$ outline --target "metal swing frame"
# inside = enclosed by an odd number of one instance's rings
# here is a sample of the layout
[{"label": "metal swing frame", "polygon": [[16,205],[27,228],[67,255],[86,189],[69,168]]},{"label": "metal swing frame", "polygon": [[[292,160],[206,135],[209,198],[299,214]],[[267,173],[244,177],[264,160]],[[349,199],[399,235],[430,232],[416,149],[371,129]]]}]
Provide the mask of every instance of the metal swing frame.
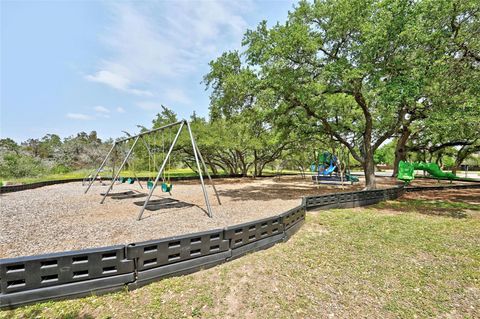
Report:
[{"label": "metal swing frame", "polygon": [[202,172],[205,172],[211,184],[219,204],[220,206],[221,203],[219,195],[198,147],[195,141],[189,122],[184,119],[183,120],[150,130],[115,141],[98,169],[96,170],[95,174],[86,189],[85,194],[88,192],[100,172],[106,164],[110,156],[115,148],[122,143],[132,140],[134,141],[128,152],[117,171],[114,175],[107,191],[103,195],[103,197],[100,203],[103,204],[123,168],[132,154],[137,143],[140,138],[145,142],[143,139],[144,136],[163,130],[176,126],[180,126],[172,142],[153,183],[153,187],[149,190],[147,198],[141,208],[137,217],[137,220],[141,220],[145,209],[147,207],[152,195],[155,190],[173,150],[183,129],[186,128],[189,135],[200,180],[208,215],[211,219],[213,216],[212,209],[210,203],[208,194],[205,185]]}]

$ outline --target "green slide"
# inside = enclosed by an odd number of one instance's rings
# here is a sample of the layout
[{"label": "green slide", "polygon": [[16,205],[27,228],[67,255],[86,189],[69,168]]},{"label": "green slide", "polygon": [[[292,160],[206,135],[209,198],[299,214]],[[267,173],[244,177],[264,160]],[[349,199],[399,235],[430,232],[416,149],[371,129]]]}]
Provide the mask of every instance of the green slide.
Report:
[{"label": "green slide", "polygon": [[443,172],[437,164],[433,163],[420,162],[416,162],[410,163],[411,162],[400,161],[398,171],[397,179],[404,181],[405,183],[409,183],[411,181],[415,178],[414,173],[415,170],[423,170],[427,172],[432,176],[439,179],[447,179],[452,180],[457,178],[457,176],[451,173]]}]

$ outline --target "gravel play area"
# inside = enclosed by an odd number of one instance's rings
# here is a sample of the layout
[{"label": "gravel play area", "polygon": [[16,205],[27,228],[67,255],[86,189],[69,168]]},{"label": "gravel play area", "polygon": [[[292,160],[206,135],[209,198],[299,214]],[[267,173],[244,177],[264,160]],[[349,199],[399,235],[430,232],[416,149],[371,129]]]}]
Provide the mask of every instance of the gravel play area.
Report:
[{"label": "gravel play area", "polygon": [[[146,210],[141,221],[136,220],[140,207],[134,203],[144,201],[145,197],[117,199],[108,196],[104,204],[100,204],[101,195],[108,187],[106,181],[103,186],[96,182],[85,196],[84,192],[85,188],[78,182],[60,184],[0,195],[0,258],[21,256],[130,243],[213,229],[255,220],[281,213],[300,204],[301,196],[338,191],[343,191],[341,187],[328,185],[314,186],[310,180],[305,180],[299,177],[282,177],[278,179],[270,178],[219,179],[214,181],[223,205],[218,204],[212,188],[206,183],[214,218],[208,218],[204,199],[199,180],[175,182],[171,196],[167,193],[162,193],[158,186],[151,199],[159,202],[158,210]],[[130,191],[140,194],[148,192],[136,183],[132,185],[122,184],[115,184],[112,194]],[[346,186],[345,190],[362,188],[357,186]]]},{"label": "gravel play area", "polygon": [[[171,196],[157,188],[152,199],[157,203],[151,207],[157,210],[146,210],[141,221],[136,220],[140,207],[134,203],[144,201],[146,190],[142,189],[138,185],[116,184],[112,192],[117,193],[130,191],[140,195],[135,198],[115,199],[108,196],[104,204],[100,204],[101,194],[107,190],[107,182],[102,186],[97,181],[86,196],[84,192],[85,188],[77,182],[48,186],[35,189],[0,195],[0,258],[5,258],[130,243],[214,229],[260,219],[281,213],[300,204],[302,196],[326,193],[359,190],[363,188],[362,183],[353,186],[313,185],[310,179],[303,179],[298,176],[282,176],[281,178],[237,179],[217,179],[215,182],[223,205],[218,204],[211,186],[207,186],[213,211],[213,218],[208,218],[202,191],[198,180],[175,182]],[[388,178],[378,178],[378,185],[382,188],[398,184],[395,180]]]}]

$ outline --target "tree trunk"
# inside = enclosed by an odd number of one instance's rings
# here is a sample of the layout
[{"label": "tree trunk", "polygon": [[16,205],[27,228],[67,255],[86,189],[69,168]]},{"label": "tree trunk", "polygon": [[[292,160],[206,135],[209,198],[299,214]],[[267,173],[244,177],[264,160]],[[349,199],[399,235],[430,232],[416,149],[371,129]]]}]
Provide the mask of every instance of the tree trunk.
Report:
[{"label": "tree trunk", "polygon": [[467,156],[468,158],[469,152],[464,150],[468,149],[468,146],[462,146],[458,152],[457,153],[456,159],[454,165],[452,169],[452,172],[455,176],[458,169]]},{"label": "tree trunk", "polygon": [[365,160],[363,164],[364,170],[365,180],[366,189],[376,189],[375,168],[375,166],[373,158],[373,152],[370,151],[365,154]]},{"label": "tree trunk", "polygon": [[366,179],[365,184],[366,185],[365,189],[376,189],[375,169],[374,156],[375,147],[372,145],[373,123],[372,116],[369,109],[366,101],[360,91],[354,93],[354,97],[357,103],[361,108],[364,114],[365,118],[365,129],[363,135],[363,154],[364,158],[363,163],[365,179]]},{"label": "tree trunk", "polygon": [[253,164],[254,168],[254,172],[253,176],[254,178],[258,175],[257,164],[258,159],[257,154],[257,150],[254,150],[254,162]]},{"label": "tree trunk", "polygon": [[211,170],[213,175],[218,175],[218,171],[217,167],[213,164],[211,159],[208,155],[206,159],[208,166],[209,166]]},{"label": "tree trunk", "polygon": [[460,164],[456,162],[454,166],[452,168],[452,174],[456,175],[458,168],[459,170]]},{"label": "tree trunk", "polygon": [[398,168],[399,162],[403,160],[404,162],[406,159],[407,151],[406,144],[411,133],[411,132],[408,128],[408,127],[403,126],[402,131],[400,137],[397,142],[397,144],[395,150],[395,158],[393,166],[393,172],[392,177],[396,177],[398,173]]},{"label": "tree trunk", "polygon": [[259,175],[257,176],[261,176],[259,177],[263,176],[263,170],[264,170],[266,165],[268,164],[266,163],[262,163],[264,164],[259,165],[258,172]]},{"label": "tree trunk", "polygon": [[442,152],[438,152],[440,153],[437,153],[437,158],[435,162],[442,170],[443,168],[443,162],[442,158],[443,156]]},{"label": "tree trunk", "polygon": [[364,157],[363,165],[365,178],[365,189],[369,190],[372,189],[376,189],[375,169],[374,156],[374,150],[372,146],[371,140],[372,136],[371,134],[371,130],[369,130],[367,125],[366,133],[364,137],[363,153]]},{"label": "tree trunk", "polygon": [[376,189],[375,167],[374,158],[374,149],[372,146],[372,125],[371,121],[367,121],[367,123],[364,135],[364,143],[363,147],[364,153],[364,159],[363,163],[365,179],[365,189],[369,190],[372,189]]}]

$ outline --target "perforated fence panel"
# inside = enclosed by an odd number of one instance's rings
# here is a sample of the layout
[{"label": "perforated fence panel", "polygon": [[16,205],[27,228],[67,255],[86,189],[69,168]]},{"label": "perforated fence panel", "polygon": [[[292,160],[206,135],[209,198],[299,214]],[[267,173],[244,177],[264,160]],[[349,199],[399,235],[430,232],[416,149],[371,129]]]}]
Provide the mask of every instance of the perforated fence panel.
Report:
[{"label": "perforated fence panel", "polygon": [[137,270],[143,270],[157,267],[199,257],[222,252],[229,249],[229,241],[225,239],[222,228],[215,230],[180,236],[138,243],[127,246],[127,257],[130,259],[136,259]]},{"label": "perforated fence panel", "polygon": [[319,208],[340,208],[360,206],[373,204],[383,200],[398,198],[404,193],[404,186],[400,186],[387,189],[371,190],[352,192],[348,192],[324,195],[312,196],[305,197],[304,201],[306,209]]},{"label": "perforated fence panel", "polygon": [[277,217],[268,218],[252,222],[246,223],[241,224],[225,228],[225,238],[230,240],[230,248],[233,249],[262,239],[282,233],[284,229],[284,225],[281,223],[281,219],[278,215]]},{"label": "perforated fence panel", "polygon": [[0,259],[0,283],[1,293],[5,294],[71,283],[105,277],[114,276],[127,273],[133,273],[134,269],[133,260],[125,260],[124,246],[113,246],[102,248],[58,253],[35,256],[6,259]]},{"label": "perforated fence panel", "polygon": [[305,218],[305,214],[306,214],[304,205],[302,205],[294,208],[280,215],[281,221],[286,231],[288,229],[300,221],[304,220]]}]

